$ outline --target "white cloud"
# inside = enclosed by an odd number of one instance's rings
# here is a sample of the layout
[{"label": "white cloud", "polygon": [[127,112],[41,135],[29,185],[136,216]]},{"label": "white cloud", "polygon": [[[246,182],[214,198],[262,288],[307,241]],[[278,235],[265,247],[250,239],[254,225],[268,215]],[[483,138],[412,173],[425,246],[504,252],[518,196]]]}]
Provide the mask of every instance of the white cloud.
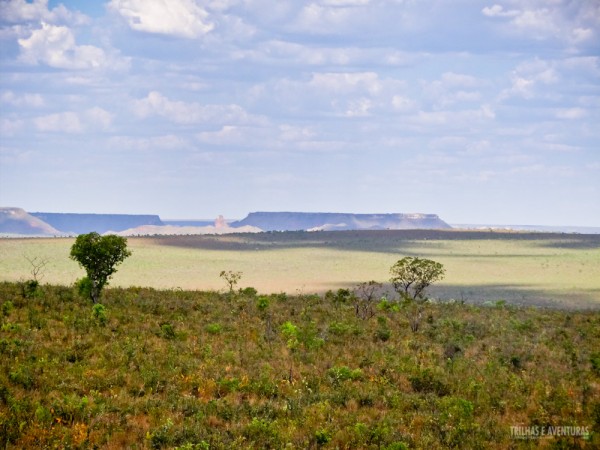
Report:
[{"label": "white cloud", "polygon": [[190,145],[187,140],[179,136],[171,134],[158,136],[137,138],[129,136],[120,136],[109,138],[109,147],[121,150],[147,151],[154,150],[166,150],[189,149]]},{"label": "white cloud", "polygon": [[34,120],[34,124],[39,131],[46,132],[82,133],[83,127],[80,118],[75,112],[64,112],[62,113],[56,113],[39,117]]},{"label": "white cloud", "polygon": [[31,3],[24,0],[3,0],[0,10],[0,18],[3,22],[18,24],[26,22],[33,22],[37,23],[41,22],[54,23],[67,23],[71,25],[83,25],[89,23],[89,18],[83,14],[69,10],[62,3],[51,10],[48,9],[48,0],[34,0]]},{"label": "white cloud", "polygon": [[587,112],[584,108],[575,107],[573,108],[565,108],[557,110],[555,114],[557,118],[562,119],[567,119],[571,120],[580,119],[584,118],[587,114]]},{"label": "white cloud", "polygon": [[161,116],[175,123],[185,125],[203,123],[259,123],[263,121],[261,118],[249,115],[243,108],[236,104],[220,105],[202,105],[195,102],[189,103],[181,101],[173,101],[156,91],[151,91],[147,97],[142,99],[133,101],[132,106],[134,113],[141,118],[146,118],[152,116]]},{"label": "white cloud", "polygon": [[353,6],[364,6],[369,5],[370,1],[371,0],[322,0],[321,2],[323,5],[330,6],[344,7]]},{"label": "white cloud", "polygon": [[19,107],[31,107],[38,108],[44,106],[45,104],[44,98],[40,94],[22,93],[16,93],[12,91],[4,91],[0,96],[0,101],[4,103]]},{"label": "white cloud", "polygon": [[73,134],[82,133],[86,131],[101,131],[106,130],[112,125],[113,115],[103,109],[98,107],[94,107],[79,113],[71,111],[50,114],[38,117],[33,120],[35,126],[40,132],[64,133]]},{"label": "white cloud", "polygon": [[209,13],[194,0],[155,0],[151,1],[141,0],[111,0],[108,6],[111,10],[115,11],[126,20],[129,26],[134,30],[150,33],[154,33],[185,38],[198,38],[211,31],[215,27],[208,19]]},{"label": "white cloud", "polygon": [[496,4],[483,8],[481,12],[487,17],[501,21],[505,21],[506,31],[511,34],[517,33],[522,36],[538,40],[558,39],[575,46],[593,41],[600,24],[600,3],[591,1],[571,2],[568,6],[562,1],[534,0],[505,0],[514,5],[514,9],[505,9],[503,5]]},{"label": "white cloud", "polygon": [[103,130],[107,130],[111,127],[113,119],[113,115],[107,111],[99,107],[95,107],[85,111],[85,117],[90,127],[97,129]]},{"label": "white cloud", "polygon": [[494,6],[489,7],[485,7],[481,10],[483,14],[489,17],[514,17],[518,15],[520,11],[514,10],[504,10],[503,6],[496,4],[492,5]]},{"label": "white cloud", "polygon": [[409,98],[401,95],[394,95],[391,102],[394,110],[400,112],[408,112],[414,110],[416,106],[415,102]]},{"label": "white cloud", "polygon": [[25,63],[34,65],[45,64],[51,67],[65,69],[89,69],[105,67],[108,63],[108,59],[105,53],[101,48],[89,45],[77,45],[72,31],[64,26],[58,26],[42,23],[42,28],[32,31],[30,38],[18,40],[21,51],[20,59]]},{"label": "white cloud", "polygon": [[501,100],[512,97],[521,97],[525,99],[530,99],[538,95],[536,88],[540,85],[550,85],[558,83],[560,79],[560,75],[556,69],[554,63],[536,58],[536,59],[519,64],[515,70],[510,74],[511,87],[501,91],[499,98]]},{"label": "white cloud", "polygon": [[363,6],[368,5],[370,2],[352,1],[333,1],[318,3],[313,2],[306,5],[301,9],[295,18],[290,24],[291,31],[300,31],[315,34],[334,34],[349,31],[365,25],[367,19],[373,19],[369,16],[365,16]]},{"label": "white cloud", "polygon": [[347,72],[343,73],[317,73],[313,74],[309,86],[315,88],[325,90],[329,92],[344,93],[365,91],[374,95],[378,93],[382,87],[377,73],[373,72],[364,72],[354,73]]},{"label": "white cloud", "polygon": [[430,82],[426,81],[421,82],[424,97],[430,99],[433,109],[445,109],[456,104],[474,102],[479,102],[482,98],[482,94],[476,90],[469,90],[483,85],[483,82],[477,78],[469,75],[450,72],[445,72],[439,79]]},{"label": "white cloud", "polygon": [[0,118],[0,134],[4,136],[12,136],[21,131],[24,127],[24,121],[19,119],[14,120],[6,118]]}]

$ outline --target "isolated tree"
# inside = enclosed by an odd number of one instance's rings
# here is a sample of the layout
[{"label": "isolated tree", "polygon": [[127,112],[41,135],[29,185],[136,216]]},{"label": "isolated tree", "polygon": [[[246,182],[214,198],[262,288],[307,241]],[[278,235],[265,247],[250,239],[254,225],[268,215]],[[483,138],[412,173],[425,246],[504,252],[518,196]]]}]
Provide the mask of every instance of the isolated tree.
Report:
[{"label": "isolated tree", "polygon": [[48,264],[49,260],[44,258],[32,257],[24,256],[29,263],[31,267],[30,271],[32,278],[22,283],[22,294],[24,298],[32,298],[40,293],[39,288],[40,282],[44,275],[45,266]]},{"label": "isolated tree", "polygon": [[443,279],[445,270],[442,264],[432,260],[415,257],[405,257],[395,263],[390,270],[391,277],[390,279],[396,291],[406,300],[410,300],[415,301],[424,299],[424,292],[426,288],[436,281]]},{"label": "isolated tree", "polygon": [[227,284],[229,288],[229,293],[231,296],[234,292],[234,288],[242,277],[243,273],[240,271],[235,272],[230,270],[231,271],[226,271],[222,270],[219,276],[224,279]]},{"label": "isolated tree", "polygon": [[109,279],[116,271],[116,266],[124,261],[131,253],[127,248],[127,240],[122,237],[114,235],[101,236],[95,232],[79,235],[76,240],[71,249],[70,258],[78,262],[82,268],[86,271],[87,276],[77,282],[81,293],[88,294],[94,304],[98,302],[103,287],[107,284]]}]

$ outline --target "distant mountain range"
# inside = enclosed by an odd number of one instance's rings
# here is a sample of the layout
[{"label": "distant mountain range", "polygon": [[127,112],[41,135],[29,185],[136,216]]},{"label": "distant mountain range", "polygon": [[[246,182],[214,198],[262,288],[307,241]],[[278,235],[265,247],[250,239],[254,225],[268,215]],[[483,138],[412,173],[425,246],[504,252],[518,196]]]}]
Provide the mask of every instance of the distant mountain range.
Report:
[{"label": "distant mountain range", "polygon": [[20,208],[0,208],[0,234],[7,235],[47,236],[56,235],[74,235],[95,231],[101,234],[108,233],[127,235],[190,234],[217,234],[237,232],[282,231],[356,230],[365,229],[370,230],[393,229],[447,229],[452,227],[434,214],[366,214],[332,213],[280,212],[253,212],[242,220],[230,222],[224,220],[221,216],[214,222],[202,221],[162,221],[158,215],[90,214],[36,212],[29,213]]}]

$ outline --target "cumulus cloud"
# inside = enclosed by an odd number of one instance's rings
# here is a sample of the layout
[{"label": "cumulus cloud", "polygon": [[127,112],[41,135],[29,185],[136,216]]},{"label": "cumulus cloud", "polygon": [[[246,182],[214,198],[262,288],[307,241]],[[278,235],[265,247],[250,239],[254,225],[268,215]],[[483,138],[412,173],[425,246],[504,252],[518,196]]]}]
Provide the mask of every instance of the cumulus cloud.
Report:
[{"label": "cumulus cloud", "polygon": [[482,80],[470,75],[451,72],[445,72],[439,79],[431,81],[422,81],[421,83],[424,97],[430,100],[434,109],[443,109],[455,104],[471,102],[477,102],[482,99],[482,95],[476,88],[480,87],[484,84]]},{"label": "cumulus cloud", "polygon": [[108,64],[108,59],[103,49],[89,45],[77,45],[72,31],[67,26],[58,26],[42,23],[42,28],[32,31],[30,37],[18,40],[21,51],[20,60],[26,63],[34,65],[45,64],[51,67],[63,69],[88,69],[104,67]]},{"label": "cumulus cloud", "polygon": [[170,134],[164,135],[149,137],[145,137],[117,136],[109,139],[109,147],[124,150],[144,151],[157,150],[166,150],[189,149],[190,145],[188,141],[180,136]]},{"label": "cumulus cloud", "polygon": [[198,38],[210,32],[215,26],[208,19],[209,13],[194,0],[157,0],[153,1],[139,0],[111,0],[108,7],[124,18],[133,30],[185,38]]},{"label": "cumulus cloud", "polygon": [[377,94],[381,89],[381,84],[377,73],[371,72],[359,72],[357,73],[347,72],[341,73],[317,73],[313,74],[309,85],[314,88],[325,90],[331,92],[346,93],[350,92],[363,91],[363,90],[372,94]]},{"label": "cumulus cloud", "polygon": [[494,20],[505,21],[506,31],[539,40],[554,39],[561,39],[573,45],[585,44],[592,41],[597,34],[598,26],[600,22],[600,2],[571,2],[566,6],[563,1],[532,0],[528,1],[506,0],[505,2],[514,4],[514,8],[506,8],[499,4],[484,7],[481,11],[484,16]]},{"label": "cumulus cloud", "polygon": [[34,0],[30,3],[25,0],[3,0],[0,10],[0,21],[7,23],[16,24],[30,22],[44,22],[56,24],[57,23],[67,23],[73,25],[83,25],[89,23],[89,18],[83,14],[79,12],[69,10],[62,3],[51,10],[48,9],[48,0]]},{"label": "cumulus cloud", "polygon": [[107,111],[99,107],[94,107],[81,112],[68,111],[50,114],[38,117],[33,120],[34,125],[39,131],[44,132],[76,134],[88,131],[105,131],[112,125],[113,115]]},{"label": "cumulus cloud", "polygon": [[138,117],[143,118],[154,116],[161,116],[175,123],[185,125],[203,123],[257,123],[261,122],[261,118],[249,115],[241,106],[235,104],[221,105],[204,105],[194,102],[189,103],[187,102],[171,100],[160,93],[156,91],[151,91],[147,97],[139,100],[134,100],[132,104],[133,111]]},{"label": "cumulus cloud", "polygon": [[534,98],[538,93],[538,86],[556,84],[561,78],[553,62],[536,59],[519,64],[517,67],[510,75],[511,86],[501,91],[498,99],[503,100],[512,97],[520,97],[526,99]]},{"label": "cumulus cloud", "polygon": [[489,17],[514,17],[520,14],[518,10],[505,10],[502,5],[495,4],[490,7],[485,7],[481,10],[483,14]]},{"label": "cumulus cloud", "polygon": [[39,94],[25,93],[16,93],[12,91],[5,91],[0,94],[0,100],[2,103],[9,104],[13,106],[22,107],[31,107],[38,108],[44,106],[45,102],[43,96]]},{"label": "cumulus cloud", "polygon": [[69,112],[55,113],[39,117],[34,120],[34,124],[39,131],[46,132],[82,133],[83,129],[83,126],[77,113],[71,111]]}]

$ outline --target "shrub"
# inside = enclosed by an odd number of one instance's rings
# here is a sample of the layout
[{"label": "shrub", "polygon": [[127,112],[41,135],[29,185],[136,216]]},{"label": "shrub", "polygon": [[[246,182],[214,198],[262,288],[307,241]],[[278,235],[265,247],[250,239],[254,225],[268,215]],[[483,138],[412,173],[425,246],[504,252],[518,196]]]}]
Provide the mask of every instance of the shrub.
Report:
[{"label": "shrub", "polygon": [[247,287],[245,288],[240,290],[240,292],[243,296],[250,297],[252,298],[256,296],[258,292],[255,288],[251,287]]},{"label": "shrub", "polygon": [[435,376],[433,372],[429,369],[426,369],[418,374],[409,378],[412,387],[415,392],[424,393],[433,393],[439,396],[444,396],[450,393],[449,387]]},{"label": "shrub", "polygon": [[380,341],[385,342],[389,340],[391,336],[391,331],[389,328],[387,324],[387,319],[384,317],[378,317],[378,327],[375,333],[375,339]]},{"label": "shrub", "polygon": [[22,294],[23,298],[30,299],[39,296],[40,293],[39,288],[39,282],[33,278],[32,280],[28,280],[22,283]]},{"label": "shrub", "polygon": [[256,305],[258,310],[262,312],[266,310],[269,307],[270,303],[269,297],[265,296],[260,296],[257,298]]},{"label": "shrub", "polygon": [[327,371],[329,377],[333,384],[338,384],[345,381],[351,380],[353,381],[361,379],[363,375],[361,369],[351,369],[346,366],[342,366],[338,367],[333,367]]},{"label": "shrub", "polygon": [[163,338],[168,339],[175,339],[176,335],[174,326],[170,323],[166,322],[162,322],[164,323],[160,323],[160,334]]},{"label": "shrub", "polygon": [[286,339],[288,348],[293,349],[297,347],[299,343],[298,338],[299,332],[298,327],[291,322],[287,321],[282,325],[280,329],[283,336]]},{"label": "shrub", "polygon": [[600,376],[600,353],[596,353],[591,356],[590,360],[592,368],[592,371],[598,376]]},{"label": "shrub", "polygon": [[276,423],[263,419],[255,418],[252,419],[251,423],[246,426],[243,433],[246,438],[264,448],[270,448],[277,447],[279,442],[279,434],[277,428]]},{"label": "shrub", "polygon": [[326,444],[330,442],[332,438],[331,432],[325,429],[320,429],[315,432],[315,440],[318,446],[321,446]]},{"label": "shrub", "polygon": [[222,332],[223,328],[221,324],[217,323],[210,323],[205,326],[206,333],[207,332],[210,334],[219,334]]},{"label": "shrub", "polygon": [[9,300],[7,300],[2,304],[1,309],[2,316],[7,317],[9,316],[12,311],[13,311],[14,307],[13,303]]},{"label": "shrub", "polygon": [[95,303],[92,308],[92,312],[91,316],[93,320],[94,320],[101,326],[105,326],[107,322],[107,314],[106,307],[99,303]]}]

